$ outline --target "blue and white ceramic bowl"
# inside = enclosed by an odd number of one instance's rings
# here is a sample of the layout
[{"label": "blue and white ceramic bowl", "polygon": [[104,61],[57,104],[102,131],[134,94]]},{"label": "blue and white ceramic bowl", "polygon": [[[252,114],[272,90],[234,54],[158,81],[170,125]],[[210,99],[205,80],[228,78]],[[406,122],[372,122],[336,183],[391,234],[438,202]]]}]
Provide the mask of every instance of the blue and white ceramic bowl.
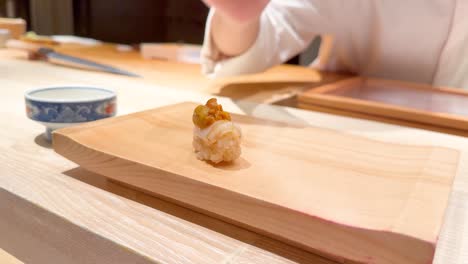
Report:
[{"label": "blue and white ceramic bowl", "polygon": [[45,135],[48,140],[51,140],[51,133],[53,130],[80,123],[87,122],[114,116],[116,113],[116,93],[109,89],[87,86],[62,86],[46,87],[29,90],[25,93],[26,109],[27,116],[31,119],[36,121],[46,126],[46,131]]}]

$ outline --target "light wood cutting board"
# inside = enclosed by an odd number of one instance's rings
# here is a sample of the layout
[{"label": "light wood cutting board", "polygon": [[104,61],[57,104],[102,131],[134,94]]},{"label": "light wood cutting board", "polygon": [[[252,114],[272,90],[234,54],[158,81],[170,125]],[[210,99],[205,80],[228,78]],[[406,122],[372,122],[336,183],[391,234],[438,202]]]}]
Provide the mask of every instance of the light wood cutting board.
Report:
[{"label": "light wood cutting board", "polygon": [[57,131],[53,136],[55,151],[87,169],[151,194],[309,250],[340,262],[387,263],[428,263],[432,260],[458,161],[458,152],[447,148],[390,144],[319,128],[295,126],[233,114],[233,118],[243,129],[243,153],[240,159],[229,165],[214,166],[196,159],[192,149],[192,129],[191,116],[196,103],[182,103],[161,108],[86,124]]}]

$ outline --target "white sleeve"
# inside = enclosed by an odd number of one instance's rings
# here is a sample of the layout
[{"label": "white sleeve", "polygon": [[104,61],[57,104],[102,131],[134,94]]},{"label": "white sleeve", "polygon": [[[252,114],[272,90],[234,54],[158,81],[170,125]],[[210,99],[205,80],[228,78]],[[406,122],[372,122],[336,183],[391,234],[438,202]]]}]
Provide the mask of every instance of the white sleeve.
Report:
[{"label": "white sleeve", "polygon": [[328,33],[332,32],[330,21],[334,21],[330,16],[332,7],[328,4],[329,0],[272,0],[268,5],[262,14],[260,20],[260,29],[256,40],[250,48],[244,53],[238,56],[225,59],[213,42],[211,36],[211,19],[215,10],[211,10],[207,20],[205,37],[201,55],[202,68],[204,73],[212,77],[220,77],[260,72],[268,68],[286,61],[290,58],[296,55],[306,48],[314,37],[319,34]]}]

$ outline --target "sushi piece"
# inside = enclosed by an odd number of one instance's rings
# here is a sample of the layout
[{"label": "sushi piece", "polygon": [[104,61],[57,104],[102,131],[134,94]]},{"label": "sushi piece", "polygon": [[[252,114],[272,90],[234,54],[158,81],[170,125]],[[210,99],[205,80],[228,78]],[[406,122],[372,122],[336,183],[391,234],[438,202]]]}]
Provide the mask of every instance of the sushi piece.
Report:
[{"label": "sushi piece", "polygon": [[240,127],[236,125],[231,121],[231,117],[229,113],[224,111],[221,105],[218,104],[216,99],[212,98],[204,105],[200,105],[195,108],[192,119],[195,126],[193,133],[193,146],[198,159],[208,161],[216,164],[222,162],[231,162],[238,158],[241,154],[241,132]]}]

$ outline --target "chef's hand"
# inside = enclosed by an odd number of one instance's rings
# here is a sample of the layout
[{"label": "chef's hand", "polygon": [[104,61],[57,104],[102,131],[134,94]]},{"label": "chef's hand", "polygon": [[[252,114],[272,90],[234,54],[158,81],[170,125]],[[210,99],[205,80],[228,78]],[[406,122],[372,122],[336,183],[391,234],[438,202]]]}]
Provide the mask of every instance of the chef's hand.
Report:
[{"label": "chef's hand", "polygon": [[236,56],[241,54],[248,50],[256,40],[259,31],[261,14],[270,1],[271,0],[203,0],[207,5],[214,8],[215,12],[213,17],[211,27],[212,25],[211,35],[212,39],[219,51],[225,55],[230,56]]},{"label": "chef's hand", "polygon": [[219,14],[227,18],[229,18],[239,23],[247,23],[253,20],[258,19],[262,12],[269,2],[271,0],[203,0],[209,7],[214,7]]}]

